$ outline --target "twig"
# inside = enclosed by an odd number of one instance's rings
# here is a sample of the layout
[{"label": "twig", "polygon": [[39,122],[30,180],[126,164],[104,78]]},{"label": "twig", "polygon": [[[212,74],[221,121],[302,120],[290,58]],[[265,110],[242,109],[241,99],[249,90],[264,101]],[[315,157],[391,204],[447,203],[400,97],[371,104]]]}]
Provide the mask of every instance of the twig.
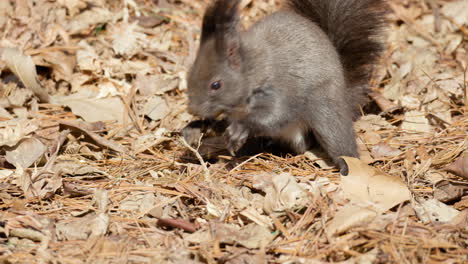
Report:
[{"label": "twig", "polygon": [[77,129],[84,133],[96,142],[98,145],[103,146],[120,153],[125,153],[127,152],[125,148],[125,147],[118,143],[107,139],[103,137],[102,137],[96,133],[91,131],[84,127],[79,122],[72,120],[69,121],[65,120],[61,120],[60,119],[59,124]]},{"label": "twig", "polygon": [[200,145],[201,137],[200,137],[197,149],[195,149],[191,146],[186,141],[183,137],[179,137],[180,142],[186,147],[196,156],[200,163],[203,169],[204,173],[205,179],[209,179],[210,177],[210,173],[205,162],[204,162],[203,158],[197,150]]},{"label": "twig", "polygon": [[441,31],[441,22],[440,9],[438,5],[437,4],[436,0],[428,0],[429,4],[430,5],[433,12],[434,18],[434,31],[438,33]]},{"label": "twig", "polygon": [[67,129],[62,131],[59,135],[58,139],[56,140],[56,144],[50,151],[51,153],[47,160],[46,164],[43,167],[36,175],[31,177],[31,181],[32,183],[36,181],[40,176],[51,171],[54,164],[58,156],[59,151],[62,146],[70,133],[70,130]]},{"label": "twig", "polygon": [[173,228],[179,228],[187,232],[192,233],[196,232],[200,227],[197,223],[193,223],[185,220],[184,219],[180,219],[160,218],[157,223],[160,227],[161,226]]},{"label": "twig", "polygon": [[230,170],[230,172],[232,172],[238,169],[250,161],[254,159],[263,154],[264,153],[260,153],[258,154],[257,154],[251,157],[239,164],[237,166]]},{"label": "twig", "polygon": [[468,66],[465,66],[463,77],[464,81],[463,82],[463,87],[465,99],[464,102],[465,100],[465,107],[468,106],[468,95],[467,80],[468,82],[467,78]]},{"label": "twig", "polygon": [[130,94],[128,97],[124,96],[120,96],[121,99],[124,104],[126,110],[128,115],[133,122],[136,129],[138,129],[140,133],[144,133],[144,129],[140,119],[139,119],[137,115],[132,107],[132,104],[130,103],[128,98],[132,98],[129,100],[133,100],[133,97],[135,93],[135,89],[133,85],[132,87],[132,91],[131,89]]}]

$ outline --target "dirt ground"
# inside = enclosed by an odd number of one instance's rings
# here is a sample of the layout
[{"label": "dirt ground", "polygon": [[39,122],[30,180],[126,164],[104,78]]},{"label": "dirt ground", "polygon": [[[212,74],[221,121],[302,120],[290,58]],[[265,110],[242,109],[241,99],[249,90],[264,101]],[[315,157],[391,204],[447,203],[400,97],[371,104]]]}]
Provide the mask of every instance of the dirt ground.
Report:
[{"label": "dirt ground", "polygon": [[[187,72],[196,54],[200,32],[201,17],[209,0],[0,0],[0,263],[393,263],[468,263],[468,117],[467,112],[468,0],[389,0],[389,22],[386,38],[387,48],[372,81],[372,101],[363,108],[362,116],[355,124],[362,159],[346,158],[351,172],[345,178],[328,162],[319,147],[302,155],[280,154],[268,139],[254,139],[249,143],[253,148],[234,158],[225,151],[221,132],[211,127],[195,128],[194,135],[205,135],[200,144],[190,145],[181,136],[181,130],[196,118],[186,112]],[[247,27],[262,17],[280,8],[280,0],[242,0],[242,23]]]}]

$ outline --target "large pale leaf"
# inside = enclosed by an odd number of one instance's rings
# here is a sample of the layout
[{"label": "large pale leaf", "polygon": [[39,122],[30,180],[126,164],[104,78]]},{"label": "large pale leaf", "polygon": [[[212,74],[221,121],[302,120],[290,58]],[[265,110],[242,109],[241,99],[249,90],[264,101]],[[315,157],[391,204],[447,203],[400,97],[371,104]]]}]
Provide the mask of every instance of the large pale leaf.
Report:
[{"label": "large pale leaf", "polygon": [[395,206],[411,198],[410,192],[406,185],[399,177],[387,175],[383,172],[364,163],[357,158],[344,157],[349,169],[349,175],[341,177],[343,192],[346,198],[350,200],[349,204],[339,210],[327,227],[327,232],[333,234],[343,232],[350,228],[350,227],[363,224],[373,219],[378,215],[383,213]]},{"label": "large pale leaf", "polygon": [[54,96],[53,100],[54,103],[70,107],[73,113],[82,117],[86,122],[109,121],[116,121],[123,124],[125,120],[129,120],[125,107],[121,99],[117,96],[105,98],[98,98],[97,97],[87,93],[84,92],[78,93],[67,96]]}]

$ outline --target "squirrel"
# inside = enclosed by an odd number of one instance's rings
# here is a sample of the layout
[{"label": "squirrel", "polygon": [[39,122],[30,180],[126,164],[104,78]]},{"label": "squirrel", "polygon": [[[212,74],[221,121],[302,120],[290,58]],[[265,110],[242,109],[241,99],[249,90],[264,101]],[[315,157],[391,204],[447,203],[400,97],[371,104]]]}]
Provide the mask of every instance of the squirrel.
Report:
[{"label": "squirrel", "polygon": [[215,118],[224,113],[229,123],[226,131],[229,151],[234,154],[250,136],[265,136],[287,142],[298,155],[309,149],[310,136],[314,137],[339,168],[342,175],[347,175],[348,169],[341,156],[359,157],[353,123],[359,115],[359,106],[365,102],[372,70],[383,50],[383,43],[379,40],[385,23],[386,0],[286,0],[286,7],[262,19],[245,31],[240,31],[240,0],[215,0],[207,9],[203,17],[200,45],[195,61],[188,74],[188,112],[205,119]]}]

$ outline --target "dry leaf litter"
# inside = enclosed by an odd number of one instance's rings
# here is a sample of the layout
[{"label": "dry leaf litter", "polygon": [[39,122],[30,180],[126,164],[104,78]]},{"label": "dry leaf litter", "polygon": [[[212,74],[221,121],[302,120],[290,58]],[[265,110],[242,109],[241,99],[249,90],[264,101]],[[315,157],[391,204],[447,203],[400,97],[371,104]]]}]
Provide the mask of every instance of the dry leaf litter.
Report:
[{"label": "dry leaf litter", "polygon": [[[206,156],[206,145],[188,144],[179,132],[194,118],[186,112],[186,75],[197,49],[201,18],[208,1],[136,0],[109,1],[103,0],[2,0],[0,4],[0,165],[0,263],[355,263],[466,263],[468,254],[468,155],[467,74],[468,54],[468,2],[464,0],[390,0],[390,25],[388,29],[388,48],[372,81],[374,103],[355,124],[362,160],[347,158],[349,176],[340,176],[317,149],[299,156],[263,154],[235,157],[214,152]],[[278,0],[243,0],[242,6],[245,26],[280,7]]]}]

